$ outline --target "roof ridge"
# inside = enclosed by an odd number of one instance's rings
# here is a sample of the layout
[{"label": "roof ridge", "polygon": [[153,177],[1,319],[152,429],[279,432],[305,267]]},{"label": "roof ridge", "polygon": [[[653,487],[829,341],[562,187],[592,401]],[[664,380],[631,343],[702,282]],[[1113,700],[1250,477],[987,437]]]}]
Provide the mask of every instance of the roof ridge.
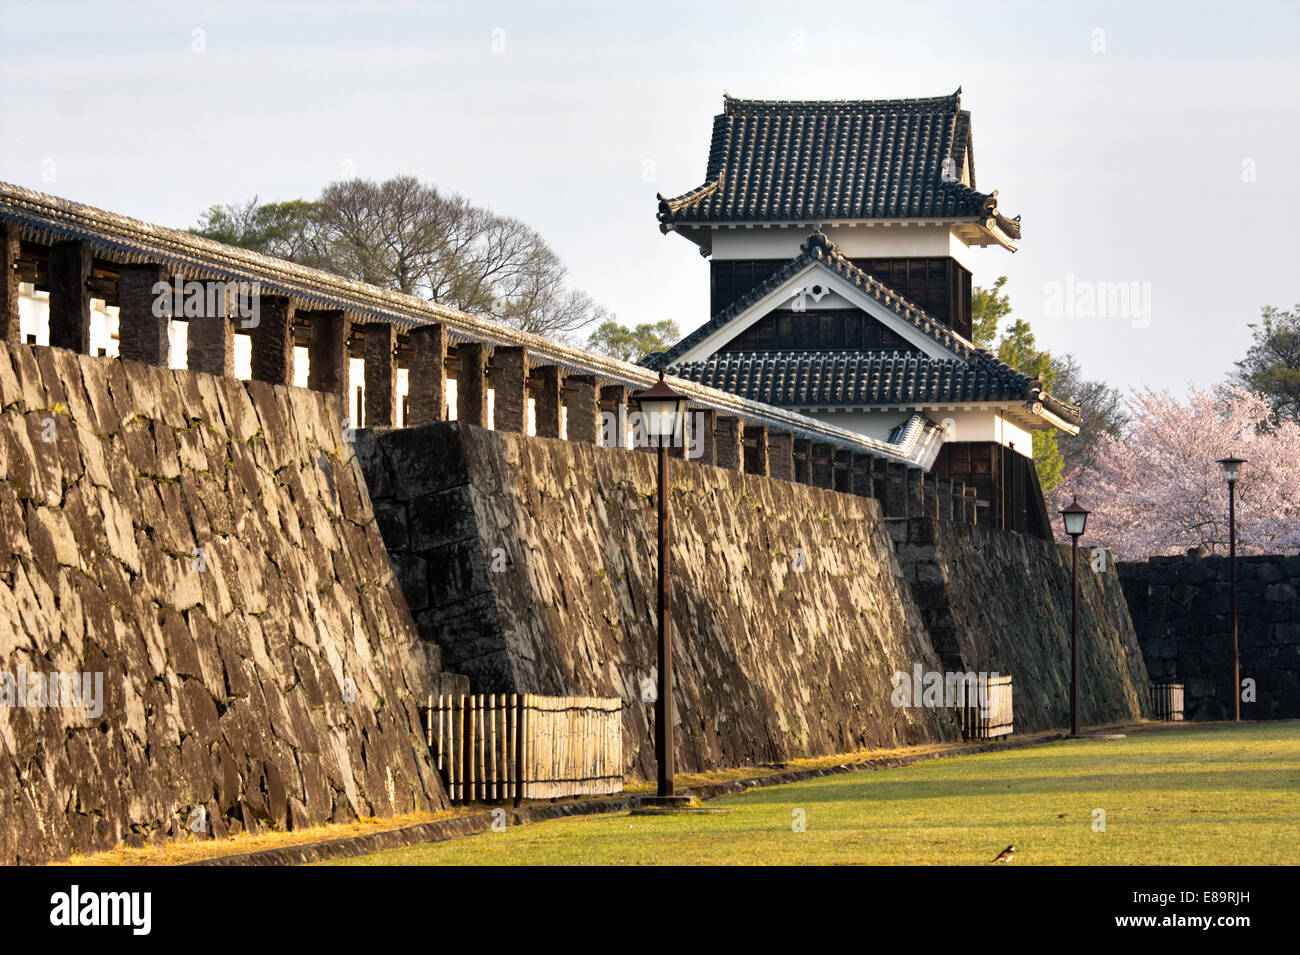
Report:
[{"label": "roof ridge", "polygon": [[791,108],[810,110],[829,111],[844,107],[867,108],[931,107],[952,105],[959,107],[962,90],[960,85],[953,93],[927,97],[900,97],[877,99],[762,99],[737,97],[723,91],[724,115],[732,115],[736,109]]}]

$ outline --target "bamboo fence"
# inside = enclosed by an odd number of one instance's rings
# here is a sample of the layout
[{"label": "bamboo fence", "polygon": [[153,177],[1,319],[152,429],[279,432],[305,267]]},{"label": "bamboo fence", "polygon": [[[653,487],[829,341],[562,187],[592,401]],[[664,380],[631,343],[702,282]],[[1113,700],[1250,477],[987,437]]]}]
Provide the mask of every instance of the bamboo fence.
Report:
[{"label": "bamboo fence", "polygon": [[[977,683],[967,680],[962,683],[963,697],[958,709],[964,739],[989,740],[1011,735],[1014,731],[1012,692],[1012,677],[1008,674],[980,679]],[[979,697],[979,683],[986,683],[987,706],[982,706]]]},{"label": "bamboo fence", "polygon": [[1151,689],[1151,701],[1155,719],[1163,721],[1184,721],[1184,684],[1152,684]]},{"label": "bamboo fence", "polygon": [[446,694],[429,697],[426,718],[426,737],[452,802],[485,802],[615,793],[623,790],[621,699],[616,698],[539,696],[531,694]]}]

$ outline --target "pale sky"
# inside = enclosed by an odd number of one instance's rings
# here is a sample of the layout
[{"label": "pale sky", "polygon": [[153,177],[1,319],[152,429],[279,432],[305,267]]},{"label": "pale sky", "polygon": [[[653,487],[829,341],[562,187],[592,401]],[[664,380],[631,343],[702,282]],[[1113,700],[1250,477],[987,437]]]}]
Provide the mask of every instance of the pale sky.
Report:
[{"label": "pale sky", "polygon": [[[1024,218],[1021,251],[977,250],[976,284],[1007,274],[1015,314],[1030,321],[1044,346],[1077,354],[1087,374],[1124,388],[1140,384],[1175,388],[1221,380],[1244,353],[1260,306],[1300,303],[1293,211],[1300,207],[1300,3],[790,3],[497,4],[270,2],[2,2],[0,13],[0,178],[165,225],[189,227],[212,202],[314,198],[327,182],[352,174],[376,180],[407,172],[535,226],[569,265],[572,279],[629,325],[672,317],[687,331],[708,318],[708,264],[686,239],[657,231],[655,192],[676,195],[702,183],[713,117],[724,92],[747,98],[881,98],[943,95],[959,86],[972,113],[978,187],[998,190],[1001,210]],[[1134,282],[1142,309],[1120,319],[1062,314],[1052,293]]]}]

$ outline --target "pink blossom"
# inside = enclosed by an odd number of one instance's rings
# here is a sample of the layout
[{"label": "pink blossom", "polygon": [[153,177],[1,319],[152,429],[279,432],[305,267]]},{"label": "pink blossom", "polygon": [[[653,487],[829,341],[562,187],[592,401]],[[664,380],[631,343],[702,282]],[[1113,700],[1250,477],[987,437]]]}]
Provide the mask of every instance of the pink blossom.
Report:
[{"label": "pink blossom", "polygon": [[[1217,459],[1232,456],[1247,459],[1236,487],[1238,553],[1293,553],[1300,549],[1300,425],[1292,421],[1276,425],[1264,396],[1231,386],[1204,391],[1192,388],[1184,405],[1166,391],[1136,389],[1127,400],[1134,421],[1127,437],[1121,441],[1103,434],[1093,468],[1068,472],[1058,492],[1058,507],[1064,507],[1076,493],[1080,503],[1092,511],[1082,543],[1109,548],[1124,560],[1186,552],[1187,548],[1202,545],[1214,553],[1228,553],[1228,489]],[[1057,533],[1068,542],[1057,521]]]}]

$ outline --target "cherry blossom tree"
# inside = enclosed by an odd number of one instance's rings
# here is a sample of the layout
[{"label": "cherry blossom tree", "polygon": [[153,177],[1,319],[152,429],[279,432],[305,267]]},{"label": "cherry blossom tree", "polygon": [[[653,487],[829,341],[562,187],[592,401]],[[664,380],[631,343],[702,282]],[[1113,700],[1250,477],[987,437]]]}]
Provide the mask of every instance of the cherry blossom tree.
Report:
[{"label": "cherry blossom tree", "polygon": [[1092,466],[1067,473],[1056,497],[1063,508],[1076,493],[1081,504],[1091,510],[1085,539],[1090,545],[1107,547],[1123,560],[1182,553],[1200,544],[1213,553],[1228,553],[1228,491],[1217,459],[1232,456],[1248,459],[1236,487],[1238,553],[1293,553],[1300,550],[1300,425],[1293,421],[1278,422],[1265,396],[1237,387],[1217,387],[1211,390],[1192,389],[1183,404],[1169,392],[1139,388],[1128,397],[1132,425],[1123,440],[1104,433],[1099,439]]}]

